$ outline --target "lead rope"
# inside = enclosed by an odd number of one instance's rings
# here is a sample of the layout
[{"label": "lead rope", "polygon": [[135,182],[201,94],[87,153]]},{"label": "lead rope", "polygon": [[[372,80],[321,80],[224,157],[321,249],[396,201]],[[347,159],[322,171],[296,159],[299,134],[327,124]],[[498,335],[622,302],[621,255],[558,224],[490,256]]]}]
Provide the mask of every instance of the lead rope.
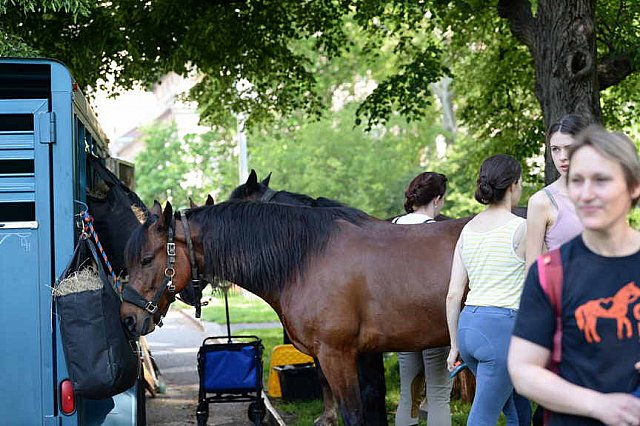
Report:
[{"label": "lead rope", "polygon": [[99,238],[94,228],[93,224],[94,218],[86,211],[81,211],[80,214],[82,218],[83,222],[83,232],[92,236],[95,242],[113,281],[112,287],[113,287],[116,293],[122,301],[122,288],[121,284],[117,278],[108,258],[99,240]]}]

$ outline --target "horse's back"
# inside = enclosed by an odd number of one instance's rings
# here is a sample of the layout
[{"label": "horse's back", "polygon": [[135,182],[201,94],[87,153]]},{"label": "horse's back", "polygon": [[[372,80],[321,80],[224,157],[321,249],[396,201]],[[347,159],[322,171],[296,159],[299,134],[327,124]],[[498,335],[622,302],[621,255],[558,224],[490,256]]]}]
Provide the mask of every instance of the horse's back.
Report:
[{"label": "horse's back", "polygon": [[[380,221],[371,221],[362,226],[344,223],[325,249],[324,255],[314,258],[305,274],[305,289],[300,290],[313,300],[319,310],[325,309],[335,314],[322,319],[330,328],[332,322],[353,334],[352,338],[359,339],[362,347],[382,347],[386,350],[402,349],[406,350],[447,344],[448,338],[446,327],[445,304],[454,249],[463,226],[469,219],[456,220],[420,225],[395,225]],[[348,331],[345,325],[350,323],[354,325]]]}]

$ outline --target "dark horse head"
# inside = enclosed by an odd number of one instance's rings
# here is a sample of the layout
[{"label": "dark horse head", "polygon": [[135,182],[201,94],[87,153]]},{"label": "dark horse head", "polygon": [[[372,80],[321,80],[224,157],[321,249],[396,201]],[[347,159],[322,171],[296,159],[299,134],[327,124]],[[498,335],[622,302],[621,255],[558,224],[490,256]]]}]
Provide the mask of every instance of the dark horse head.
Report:
[{"label": "dark horse head", "polygon": [[124,256],[125,246],[132,232],[139,226],[141,218],[147,213],[147,209],[136,193],[131,190],[125,185],[109,170],[103,165],[99,159],[89,156],[91,166],[104,183],[103,187],[107,190],[98,197],[97,193],[87,194],[87,202],[89,209],[89,213],[93,216],[95,229],[106,254],[116,275],[121,276],[126,275]]},{"label": "dark horse head", "polygon": [[255,170],[252,169],[246,182],[233,190],[229,198],[231,200],[249,200],[267,202],[273,202],[291,205],[299,205],[311,207],[348,207],[337,201],[323,197],[313,198],[305,194],[295,193],[287,191],[276,191],[269,188],[269,184],[271,173],[268,174],[266,178],[259,182]]}]

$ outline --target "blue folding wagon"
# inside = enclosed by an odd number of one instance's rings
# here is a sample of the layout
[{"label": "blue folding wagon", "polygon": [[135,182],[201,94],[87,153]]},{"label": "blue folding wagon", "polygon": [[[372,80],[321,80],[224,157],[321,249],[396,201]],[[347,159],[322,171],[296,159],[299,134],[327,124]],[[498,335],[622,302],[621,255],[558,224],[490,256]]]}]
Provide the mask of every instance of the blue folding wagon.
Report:
[{"label": "blue folding wagon", "polygon": [[227,295],[223,289],[225,298],[227,329],[227,335],[210,337],[204,340],[198,352],[199,396],[196,416],[198,426],[205,426],[209,415],[209,403],[239,402],[251,401],[248,410],[249,419],[257,426],[261,425],[266,413],[266,408],[262,396],[262,378],[263,374],[262,359],[263,346],[260,338],[252,335],[242,336],[232,336],[230,332]]}]

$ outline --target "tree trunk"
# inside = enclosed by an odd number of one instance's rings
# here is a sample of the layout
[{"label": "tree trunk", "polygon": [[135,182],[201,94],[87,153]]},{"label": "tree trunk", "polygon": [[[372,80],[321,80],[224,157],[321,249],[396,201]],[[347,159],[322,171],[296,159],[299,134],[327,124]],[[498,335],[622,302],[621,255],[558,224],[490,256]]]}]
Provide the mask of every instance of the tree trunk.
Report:
[{"label": "tree trunk", "polygon": [[[535,92],[542,109],[545,129],[568,113],[575,113],[581,115],[589,122],[601,122],[601,115],[596,50],[595,15],[596,0],[539,0],[535,18],[532,14],[530,1],[526,0],[500,0],[498,6],[500,16],[509,20],[512,33],[528,47],[534,60],[536,79]],[[552,183],[559,175],[553,164],[547,143],[545,149],[545,183]]]},{"label": "tree trunk", "polygon": [[[546,128],[568,113],[575,113],[581,115],[589,122],[601,122],[601,114],[597,68],[595,29],[595,0],[575,0],[569,1],[545,0],[538,3],[536,50],[534,57],[536,73],[536,95],[541,105]],[[545,182],[548,184],[556,180],[559,175],[552,161],[548,142],[545,147]]]}]

